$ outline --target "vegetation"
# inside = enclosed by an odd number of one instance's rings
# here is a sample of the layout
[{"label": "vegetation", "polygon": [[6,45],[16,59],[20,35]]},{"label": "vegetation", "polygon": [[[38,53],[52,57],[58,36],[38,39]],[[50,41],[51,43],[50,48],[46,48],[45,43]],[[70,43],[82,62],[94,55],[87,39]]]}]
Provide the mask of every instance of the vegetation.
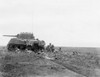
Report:
[{"label": "vegetation", "polygon": [[30,53],[32,54],[26,53],[8,53],[0,58],[0,70],[3,74],[3,77],[24,77],[29,75],[30,74],[43,76],[50,74],[57,73],[57,72],[62,73],[60,72],[65,72],[66,69],[70,70],[74,72],[84,76],[87,77],[98,77],[96,76],[95,75],[95,70],[96,68],[100,68],[99,59],[100,61],[100,59],[96,53],[85,52],[85,53],[77,51],[73,50],[75,51],[70,51],[70,52],[66,50],[67,51],[61,52],[60,51],[54,52],[46,52],[46,55],[47,53],[49,57],[51,55],[53,59],[49,60],[42,56],[42,54],[38,54]]}]

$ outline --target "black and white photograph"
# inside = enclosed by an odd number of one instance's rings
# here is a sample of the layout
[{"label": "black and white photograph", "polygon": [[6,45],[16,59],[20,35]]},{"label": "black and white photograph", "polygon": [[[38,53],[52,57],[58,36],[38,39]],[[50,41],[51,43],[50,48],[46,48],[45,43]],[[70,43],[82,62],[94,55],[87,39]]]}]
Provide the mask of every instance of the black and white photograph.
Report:
[{"label": "black and white photograph", "polygon": [[0,77],[100,77],[100,24],[100,0],[0,0]]}]

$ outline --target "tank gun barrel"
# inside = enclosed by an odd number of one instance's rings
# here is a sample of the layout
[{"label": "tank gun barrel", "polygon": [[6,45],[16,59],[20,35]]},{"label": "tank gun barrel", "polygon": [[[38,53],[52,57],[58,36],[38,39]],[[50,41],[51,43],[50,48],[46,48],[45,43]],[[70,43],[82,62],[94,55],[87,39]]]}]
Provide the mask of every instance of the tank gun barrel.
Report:
[{"label": "tank gun barrel", "polygon": [[11,37],[17,37],[17,35],[4,35],[2,36]]}]

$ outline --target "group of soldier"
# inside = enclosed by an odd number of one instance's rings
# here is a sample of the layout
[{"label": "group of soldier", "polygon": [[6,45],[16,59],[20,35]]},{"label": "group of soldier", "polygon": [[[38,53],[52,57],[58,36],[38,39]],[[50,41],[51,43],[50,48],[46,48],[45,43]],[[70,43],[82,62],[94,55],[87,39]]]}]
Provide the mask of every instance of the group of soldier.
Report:
[{"label": "group of soldier", "polygon": [[54,52],[55,50],[55,48],[53,44],[49,43],[50,44],[46,46],[42,45],[44,46],[40,45],[40,46],[37,44],[34,45],[34,50],[32,50],[36,53],[41,52],[46,52],[44,51],[50,52]]},{"label": "group of soldier", "polygon": [[54,52],[55,48],[53,44],[49,43],[50,44],[46,46],[46,50],[49,52]]}]

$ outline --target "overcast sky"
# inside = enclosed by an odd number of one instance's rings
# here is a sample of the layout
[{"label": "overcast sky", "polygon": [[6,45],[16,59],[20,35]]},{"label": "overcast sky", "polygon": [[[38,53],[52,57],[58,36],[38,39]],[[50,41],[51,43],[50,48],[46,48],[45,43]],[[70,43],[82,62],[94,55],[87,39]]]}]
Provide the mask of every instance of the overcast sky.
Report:
[{"label": "overcast sky", "polygon": [[51,43],[57,46],[68,46],[87,47],[100,47],[100,0],[0,0],[0,45],[6,45],[10,39],[9,37],[4,37],[1,35],[8,34],[16,34],[22,32],[33,32],[35,36],[41,40],[45,40],[46,44]]}]

